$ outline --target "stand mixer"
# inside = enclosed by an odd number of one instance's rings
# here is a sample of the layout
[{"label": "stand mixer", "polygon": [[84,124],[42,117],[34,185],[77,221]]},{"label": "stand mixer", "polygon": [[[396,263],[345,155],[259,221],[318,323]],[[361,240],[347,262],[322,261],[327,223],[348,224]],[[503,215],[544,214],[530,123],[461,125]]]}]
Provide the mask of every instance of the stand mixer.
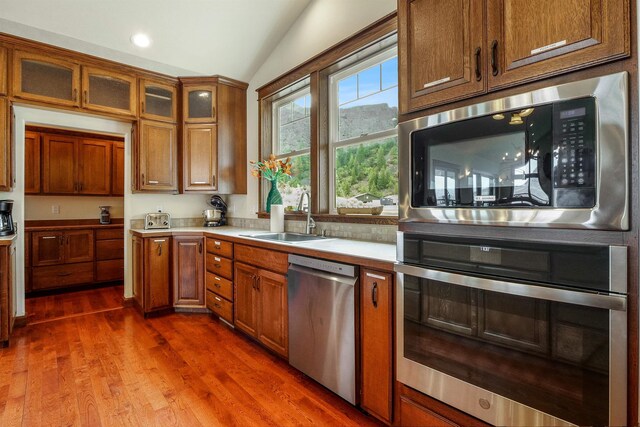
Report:
[{"label": "stand mixer", "polygon": [[214,209],[207,209],[203,211],[204,223],[203,225],[207,227],[212,227],[221,226],[226,224],[226,218],[227,206],[220,196],[214,194],[208,203]]}]

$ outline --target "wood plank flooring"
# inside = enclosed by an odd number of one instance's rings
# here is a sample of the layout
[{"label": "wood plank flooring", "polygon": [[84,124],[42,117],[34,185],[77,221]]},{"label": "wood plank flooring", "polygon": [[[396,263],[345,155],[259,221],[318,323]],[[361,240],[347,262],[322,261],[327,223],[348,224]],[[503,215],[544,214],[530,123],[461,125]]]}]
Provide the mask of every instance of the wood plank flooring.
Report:
[{"label": "wood plank flooring", "polygon": [[[309,425],[332,426],[364,426],[380,424],[235,331],[204,314],[176,314],[145,320],[132,308],[117,308],[88,314],[72,313],[71,317],[53,318],[15,330],[9,348],[0,350],[0,426],[288,426]],[[45,319],[47,315],[37,314],[38,318]],[[66,301],[57,301],[67,308]]]}]

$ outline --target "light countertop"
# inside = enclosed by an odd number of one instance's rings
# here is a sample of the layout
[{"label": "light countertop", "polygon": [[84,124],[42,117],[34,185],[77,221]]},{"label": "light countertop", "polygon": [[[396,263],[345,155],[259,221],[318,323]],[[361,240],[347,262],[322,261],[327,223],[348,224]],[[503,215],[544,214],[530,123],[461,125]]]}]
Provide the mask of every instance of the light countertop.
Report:
[{"label": "light countertop", "polygon": [[193,233],[202,233],[206,235],[213,235],[232,238],[236,242],[256,243],[287,252],[307,253],[310,251],[327,253],[328,257],[332,255],[340,255],[360,258],[389,263],[394,263],[396,259],[396,245],[388,243],[369,242],[339,238],[334,238],[330,236],[325,240],[290,243],[258,239],[244,236],[250,234],[270,233],[266,230],[248,229],[226,226],[220,227],[177,227],[169,229],[150,230],[134,229],[130,231],[141,236],[188,234]]}]

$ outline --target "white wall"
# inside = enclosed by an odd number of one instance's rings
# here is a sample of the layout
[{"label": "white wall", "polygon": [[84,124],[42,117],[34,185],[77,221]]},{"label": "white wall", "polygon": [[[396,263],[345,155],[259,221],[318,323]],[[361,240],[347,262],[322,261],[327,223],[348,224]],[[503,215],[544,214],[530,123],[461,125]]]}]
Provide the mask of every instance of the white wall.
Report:
[{"label": "white wall", "polygon": [[[396,9],[396,0],[313,0],[300,16],[250,81],[247,93],[247,161],[258,159],[258,106],[256,89],[271,81],[309,59],[352,35]],[[250,175],[248,169],[248,192],[246,196],[242,195],[229,196],[230,216],[234,217],[255,218],[258,210],[258,180]]]},{"label": "white wall", "polygon": [[[26,195],[24,200],[25,208],[25,220],[51,220],[74,219],[98,219],[100,212],[99,206],[111,206],[110,210],[111,218],[123,218],[124,212],[124,197],[75,196],[58,196]],[[53,207],[57,207],[57,213],[55,213]]]}]

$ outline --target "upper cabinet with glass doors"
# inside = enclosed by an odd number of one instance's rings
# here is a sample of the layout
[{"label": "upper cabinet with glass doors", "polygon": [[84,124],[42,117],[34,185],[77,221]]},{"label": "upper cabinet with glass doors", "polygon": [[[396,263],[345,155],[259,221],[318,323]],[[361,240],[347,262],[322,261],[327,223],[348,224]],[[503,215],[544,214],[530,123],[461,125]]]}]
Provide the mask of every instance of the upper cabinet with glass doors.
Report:
[{"label": "upper cabinet with glass doors", "polygon": [[186,123],[207,123],[216,122],[217,118],[217,113],[216,109],[217,105],[216,89],[216,85],[195,85],[183,84],[183,118]]},{"label": "upper cabinet with glass doors", "polygon": [[140,91],[139,95],[140,105],[140,116],[147,119],[171,122],[176,122],[177,98],[177,89],[175,85],[167,84],[152,80],[144,79],[140,79]]},{"label": "upper cabinet with glass doors", "polygon": [[60,105],[76,107],[80,105],[79,93],[80,89],[80,65],[74,62],[28,52],[14,51],[13,56],[12,90],[15,97],[39,101],[50,102]]},{"label": "upper cabinet with glass doors", "polygon": [[82,102],[83,107],[93,110],[110,113],[136,115],[137,94],[136,89],[136,78],[128,75],[91,67],[82,67],[82,74],[83,97]]}]

